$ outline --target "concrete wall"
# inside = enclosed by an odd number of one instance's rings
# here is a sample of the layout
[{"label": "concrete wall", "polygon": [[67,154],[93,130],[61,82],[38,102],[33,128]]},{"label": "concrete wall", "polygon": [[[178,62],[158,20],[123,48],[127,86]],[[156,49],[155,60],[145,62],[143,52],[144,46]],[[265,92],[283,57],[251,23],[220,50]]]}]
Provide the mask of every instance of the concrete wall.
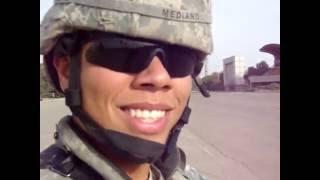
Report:
[{"label": "concrete wall", "polygon": [[249,79],[250,83],[262,83],[267,82],[265,83],[274,82],[280,82],[280,75],[267,75],[263,76],[250,76]]},{"label": "concrete wall", "polygon": [[245,84],[245,80],[243,78],[245,72],[245,68],[244,59],[243,57],[236,56],[232,56],[223,60],[224,68],[224,85],[227,90],[235,86],[243,85]]}]

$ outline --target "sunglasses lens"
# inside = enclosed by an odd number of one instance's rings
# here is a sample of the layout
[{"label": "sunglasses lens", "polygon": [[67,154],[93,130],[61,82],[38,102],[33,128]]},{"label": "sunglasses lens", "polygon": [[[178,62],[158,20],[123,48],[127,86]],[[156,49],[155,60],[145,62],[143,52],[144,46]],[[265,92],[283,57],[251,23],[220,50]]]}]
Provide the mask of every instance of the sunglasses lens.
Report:
[{"label": "sunglasses lens", "polygon": [[88,49],[86,53],[86,57],[87,61],[93,64],[110,69],[115,71],[122,72],[126,72],[128,68],[128,60],[132,52],[130,49],[114,48],[106,48],[101,44],[98,42],[94,42]]},{"label": "sunglasses lens", "polygon": [[168,72],[169,72],[171,77],[184,77],[192,74],[194,71],[195,66],[197,62],[197,59],[194,53],[189,52],[186,50],[182,48],[173,48],[170,50],[166,52],[168,52],[169,62],[169,67]]},{"label": "sunglasses lens", "polygon": [[198,60],[195,54],[192,50],[180,47],[174,46],[165,46],[164,48],[160,48],[156,46],[150,46],[135,48],[121,47],[120,48],[118,44],[117,47],[113,48],[109,45],[105,47],[105,41],[96,41],[91,44],[86,53],[87,61],[93,64],[107,68],[118,72],[129,73],[139,73],[149,65],[154,56],[160,56],[162,63],[168,72],[171,77],[184,77],[190,75],[194,72],[195,66]]}]

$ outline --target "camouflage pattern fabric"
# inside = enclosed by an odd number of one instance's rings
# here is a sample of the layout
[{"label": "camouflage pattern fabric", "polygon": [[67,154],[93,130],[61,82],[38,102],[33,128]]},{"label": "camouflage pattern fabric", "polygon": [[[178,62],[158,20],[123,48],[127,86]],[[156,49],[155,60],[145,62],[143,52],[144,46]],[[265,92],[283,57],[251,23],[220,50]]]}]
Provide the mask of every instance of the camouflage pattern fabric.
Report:
[{"label": "camouflage pattern fabric", "polygon": [[47,54],[51,49],[62,34],[72,32],[76,30],[98,30],[106,32],[112,32],[134,37],[138,37],[156,40],[193,48],[208,54],[212,52],[213,48],[211,33],[211,0],[158,0],[98,0],[55,0],[54,6],[49,10],[40,26],[40,54]]},{"label": "camouflage pattern fabric", "polygon": [[[70,121],[70,117],[68,116],[60,121],[57,127],[57,131],[59,135],[59,143],[61,143],[71,152],[101,175],[104,179],[109,180],[122,180],[124,179],[120,172],[120,170],[96,151],[88,144],[81,139],[69,126],[68,121]],[[200,175],[196,169],[191,167],[188,164],[184,170],[177,168],[176,171],[171,178],[167,180],[206,180],[206,178]],[[70,177],[65,177],[48,169],[40,169],[40,180],[70,180]],[[151,165],[150,175],[148,180],[164,180],[159,169],[155,166]]]}]

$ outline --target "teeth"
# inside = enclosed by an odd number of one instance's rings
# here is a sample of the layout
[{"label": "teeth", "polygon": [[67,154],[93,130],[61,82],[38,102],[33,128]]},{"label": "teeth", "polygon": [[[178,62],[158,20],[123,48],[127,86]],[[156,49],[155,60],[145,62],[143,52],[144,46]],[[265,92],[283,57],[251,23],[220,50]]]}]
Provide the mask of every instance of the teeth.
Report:
[{"label": "teeth", "polygon": [[154,118],[159,117],[159,112],[155,110],[156,111],[152,111],[150,114],[151,117]]},{"label": "teeth", "polygon": [[134,117],[136,116],[136,111],[132,109],[130,109],[130,115]]},{"label": "teeth", "polygon": [[[142,112],[139,108],[136,112],[134,117],[141,117],[142,116]],[[133,109],[133,111],[134,111],[134,110]]]},{"label": "teeth", "polygon": [[145,110],[141,111],[143,112],[142,115],[142,117],[147,118],[149,118],[151,113],[148,112],[150,111]]},{"label": "teeth", "polygon": [[142,120],[144,122],[153,122],[158,119],[164,117],[165,113],[165,111],[159,110],[149,110],[133,109],[129,109],[129,112],[132,117],[138,118]]}]

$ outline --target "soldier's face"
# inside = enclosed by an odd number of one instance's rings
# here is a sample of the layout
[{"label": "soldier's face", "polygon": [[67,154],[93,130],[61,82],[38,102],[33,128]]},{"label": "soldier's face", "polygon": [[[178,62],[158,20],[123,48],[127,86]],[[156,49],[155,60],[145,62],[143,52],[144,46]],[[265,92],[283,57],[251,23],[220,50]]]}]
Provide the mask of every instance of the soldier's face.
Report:
[{"label": "soldier's face", "polygon": [[[153,57],[152,61],[145,69],[138,73],[132,74],[117,72],[107,68],[91,64],[86,60],[85,55],[86,51],[90,46],[90,42],[84,46],[82,54],[81,85],[83,100],[83,108],[98,124],[105,128],[128,134],[134,136],[164,144],[165,143],[171,129],[175,125],[182,113],[186,104],[191,91],[192,79],[190,75],[182,78],[171,78],[166,70],[157,56]],[[106,61],[109,59],[106,56]]]}]

